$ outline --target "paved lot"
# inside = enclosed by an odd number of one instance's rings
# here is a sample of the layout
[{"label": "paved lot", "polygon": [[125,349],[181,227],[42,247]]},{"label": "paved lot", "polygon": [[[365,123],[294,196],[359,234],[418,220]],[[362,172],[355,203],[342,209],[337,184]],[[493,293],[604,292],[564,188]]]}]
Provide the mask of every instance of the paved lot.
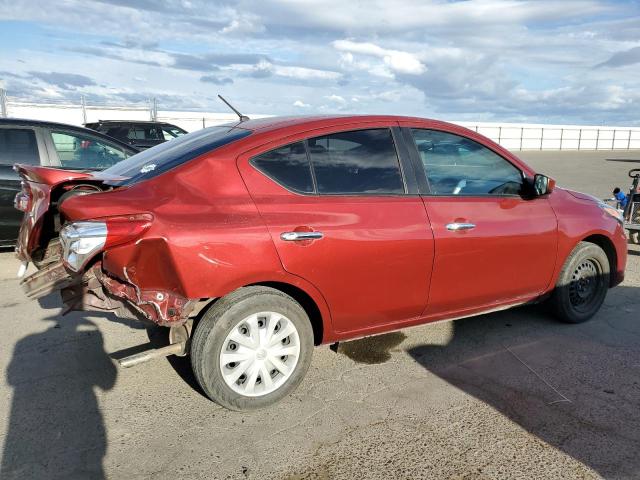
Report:
[{"label": "paved lot", "polygon": [[[231,413],[211,403],[198,391],[185,359],[162,360],[124,371],[116,367],[110,354],[150,341],[159,341],[159,330],[147,331],[132,323],[111,321],[107,317],[72,314],[61,318],[56,298],[47,298],[39,303],[25,300],[14,277],[18,265],[11,253],[0,253],[0,301],[3,331],[0,341],[0,444],[3,479],[50,478],[251,478],[321,479],[338,478],[442,478],[475,479],[502,478],[640,478],[640,249],[632,248],[625,284],[609,292],[604,309],[590,322],[576,326],[556,323],[538,308],[530,307],[447,323],[434,324],[342,345],[337,355],[326,347],[316,348],[310,374],[294,395],[271,409],[249,414]],[[606,163],[601,159],[619,154],[533,153],[523,154],[536,168],[556,177],[561,184],[606,197],[612,185],[628,186],[625,172],[631,165]]]}]

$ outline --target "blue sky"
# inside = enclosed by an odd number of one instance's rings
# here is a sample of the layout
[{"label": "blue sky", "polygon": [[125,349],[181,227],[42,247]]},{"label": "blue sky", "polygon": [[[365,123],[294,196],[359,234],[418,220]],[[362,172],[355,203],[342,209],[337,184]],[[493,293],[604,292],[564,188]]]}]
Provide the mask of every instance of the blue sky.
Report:
[{"label": "blue sky", "polygon": [[224,111],[215,95],[222,93],[244,112],[258,114],[364,113],[406,114],[454,120],[640,125],[640,2],[593,0],[488,0],[484,1],[396,0],[275,0],[271,1],[123,0],[41,2],[17,0],[0,0],[0,82],[12,99],[59,102],[76,101],[84,94],[90,103],[129,104],[156,97],[161,109]]}]

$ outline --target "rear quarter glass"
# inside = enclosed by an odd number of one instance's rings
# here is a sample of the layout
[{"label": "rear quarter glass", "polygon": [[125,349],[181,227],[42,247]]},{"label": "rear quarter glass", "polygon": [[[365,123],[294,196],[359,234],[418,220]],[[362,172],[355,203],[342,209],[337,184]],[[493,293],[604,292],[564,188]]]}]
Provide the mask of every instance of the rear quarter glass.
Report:
[{"label": "rear quarter glass", "polygon": [[[131,185],[154,177],[196,158],[201,155],[214,151],[218,148],[249,136],[253,132],[242,128],[223,126],[221,127],[211,127],[194,132],[160,144],[130,157],[96,175],[97,178],[104,178],[108,184],[120,186]],[[119,178],[114,182],[113,178]]]}]

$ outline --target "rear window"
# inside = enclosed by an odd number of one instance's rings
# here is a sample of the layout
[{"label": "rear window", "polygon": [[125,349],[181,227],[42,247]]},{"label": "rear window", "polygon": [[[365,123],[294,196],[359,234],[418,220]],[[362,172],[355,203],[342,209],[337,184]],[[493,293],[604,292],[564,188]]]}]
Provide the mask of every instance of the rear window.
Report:
[{"label": "rear window", "polygon": [[103,171],[105,177],[113,176],[122,177],[122,181],[110,182],[119,185],[130,185],[159,175],[169,170],[185,163],[201,155],[246,137],[251,134],[250,130],[226,126],[207,128],[182,136],[171,141],[163,143],[137,154]]},{"label": "rear window", "polygon": [[39,164],[39,154],[35,134],[33,130],[25,129],[8,129],[0,129],[0,164],[5,165],[13,165],[14,163]]},{"label": "rear window", "polygon": [[341,132],[308,140],[308,148],[316,179],[318,194],[404,194],[405,189],[392,135],[388,128]]}]

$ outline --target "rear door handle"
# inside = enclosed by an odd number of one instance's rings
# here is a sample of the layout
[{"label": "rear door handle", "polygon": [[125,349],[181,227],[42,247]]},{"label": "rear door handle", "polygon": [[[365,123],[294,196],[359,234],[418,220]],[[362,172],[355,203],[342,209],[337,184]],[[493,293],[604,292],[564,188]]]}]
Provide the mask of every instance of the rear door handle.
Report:
[{"label": "rear door handle", "polygon": [[287,241],[294,241],[315,240],[323,238],[323,233],[315,231],[309,232],[303,231],[301,232],[295,231],[293,232],[283,232],[280,236],[282,240]]},{"label": "rear door handle", "polygon": [[450,223],[446,225],[447,230],[453,231],[468,230],[472,229],[476,227],[476,225],[472,223],[463,223],[453,222],[455,223]]}]

